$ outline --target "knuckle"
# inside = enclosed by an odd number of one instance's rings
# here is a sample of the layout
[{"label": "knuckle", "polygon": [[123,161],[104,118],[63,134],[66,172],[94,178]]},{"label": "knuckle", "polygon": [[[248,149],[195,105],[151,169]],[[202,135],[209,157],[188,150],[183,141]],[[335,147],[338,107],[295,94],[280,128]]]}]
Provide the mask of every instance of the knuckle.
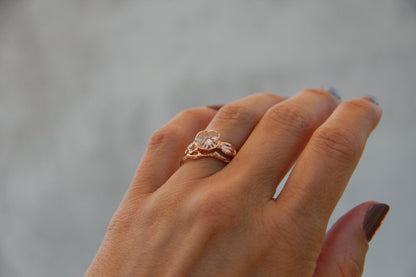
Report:
[{"label": "knuckle", "polygon": [[337,160],[344,161],[352,161],[356,159],[360,154],[362,147],[360,140],[355,136],[354,132],[342,127],[322,127],[314,133],[314,138],[312,143],[319,151]]},{"label": "knuckle", "polygon": [[221,108],[217,114],[216,119],[217,120],[221,122],[239,122],[239,126],[241,124],[251,124],[255,121],[255,117],[254,117],[252,112],[246,107],[242,105],[235,103],[233,104],[228,104]]},{"label": "knuckle", "polygon": [[235,223],[238,219],[240,215],[240,212],[237,205],[235,203],[235,197],[230,194],[224,194],[217,191],[213,192],[200,193],[194,197],[189,200],[187,207],[188,211],[191,218],[198,222],[201,222],[211,228],[218,229],[223,229]]},{"label": "knuckle", "polygon": [[164,126],[153,133],[149,140],[148,145],[149,149],[153,150],[159,148],[168,147],[176,143],[178,139],[182,137],[182,133],[180,129],[181,128],[175,128],[167,126]]},{"label": "knuckle", "polygon": [[114,215],[111,220],[108,226],[107,227],[107,233],[111,234],[116,233],[124,233],[128,231],[131,227],[133,221],[132,218],[132,213],[120,210],[118,210]]},{"label": "knuckle", "polygon": [[298,133],[303,134],[309,127],[312,121],[312,114],[306,109],[299,105],[286,103],[282,105],[277,105],[268,111],[265,116],[266,119],[277,122],[280,126],[284,126],[289,129]]},{"label": "knuckle", "polygon": [[195,119],[196,118],[200,118],[203,112],[204,111],[200,108],[190,108],[192,109],[187,109],[180,112],[179,113],[177,116],[177,117],[182,118],[191,118]]},{"label": "knuckle", "polygon": [[268,98],[275,101],[280,101],[284,99],[284,98],[275,94],[267,92],[256,92],[258,93],[254,94],[255,97]]}]

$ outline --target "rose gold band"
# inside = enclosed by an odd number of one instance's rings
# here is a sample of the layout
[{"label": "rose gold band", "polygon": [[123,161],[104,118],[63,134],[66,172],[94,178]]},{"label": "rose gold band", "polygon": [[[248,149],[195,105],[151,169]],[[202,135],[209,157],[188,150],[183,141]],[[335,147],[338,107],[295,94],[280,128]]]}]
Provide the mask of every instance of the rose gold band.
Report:
[{"label": "rose gold band", "polygon": [[229,163],[232,159],[233,158],[229,157],[223,155],[216,151],[211,152],[203,153],[199,152],[195,154],[185,154],[184,158],[182,160],[182,164],[190,160],[196,160],[207,157],[215,158],[225,163]]},{"label": "rose gold band", "polygon": [[185,152],[185,155],[182,160],[181,165],[187,161],[192,160],[197,160],[203,158],[214,158],[219,160],[225,163],[229,163],[233,159],[237,152],[236,148],[232,144],[225,142],[223,142],[219,139],[221,135],[217,132],[212,130],[208,131],[204,130],[199,132],[196,136],[194,141],[188,146]]}]

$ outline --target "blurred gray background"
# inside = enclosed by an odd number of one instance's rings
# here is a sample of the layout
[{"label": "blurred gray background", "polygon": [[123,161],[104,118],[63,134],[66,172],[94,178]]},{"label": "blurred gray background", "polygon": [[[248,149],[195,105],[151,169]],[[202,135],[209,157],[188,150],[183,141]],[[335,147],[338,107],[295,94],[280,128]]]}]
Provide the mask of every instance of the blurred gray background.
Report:
[{"label": "blurred gray background", "polygon": [[0,0],[0,276],[81,276],[89,265],[103,237],[108,222],[127,188],[150,135],[183,108],[229,102],[258,91],[266,91],[288,96],[305,87],[336,86],[345,99],[375,94],[384,109],[383,119],[371,138],[359,166],[333,216],[332,222],[355,205],[370,199],[391,204],[391,211],[380,230],[371,243],[364,276],[416,276],[415,249],[415,188],[416,94],[416,0],[357,0],[341,1],[259,0],[255,1],[237,0],[122,1],[106,0],[73,1],[51,0]]}]

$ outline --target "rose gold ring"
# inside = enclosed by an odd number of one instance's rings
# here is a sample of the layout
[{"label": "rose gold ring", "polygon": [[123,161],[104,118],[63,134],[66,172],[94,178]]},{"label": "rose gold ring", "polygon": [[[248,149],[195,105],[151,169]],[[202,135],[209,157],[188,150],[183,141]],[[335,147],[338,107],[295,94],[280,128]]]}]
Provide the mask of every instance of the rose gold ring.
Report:
[{"label": "rose gold ring", "polygon": [[220,139],[220,135],[217,131],[211,130],[203,130],[198,133],[195,138],[193,142],[189,145],[185,151],[185,155],[182,160],[181,164],[187,161],[191,160],[195,160],[207,157],[214,158],[226,163],[229,163],[234,157],[237,153],[236,148],[231,144],[227,142],[222,142]]}]

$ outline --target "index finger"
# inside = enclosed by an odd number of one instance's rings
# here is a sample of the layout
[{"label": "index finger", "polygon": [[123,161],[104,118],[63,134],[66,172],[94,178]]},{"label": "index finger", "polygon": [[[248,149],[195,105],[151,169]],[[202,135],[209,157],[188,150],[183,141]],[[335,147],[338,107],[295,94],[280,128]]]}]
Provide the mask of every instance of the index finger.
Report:
[{"label": "index finger", "polygon": [[286,205],[296,215],[298,220],[307,226],[321,226],[324,233],[328,221],[362,155],[366,141],[372,131],[377,125],[380,119],[382,111],[378,104],[370,98],[361,98],[345,102],[340,105],[323,125],[316,130],[298,160],[282,192],[273,206]]}]

